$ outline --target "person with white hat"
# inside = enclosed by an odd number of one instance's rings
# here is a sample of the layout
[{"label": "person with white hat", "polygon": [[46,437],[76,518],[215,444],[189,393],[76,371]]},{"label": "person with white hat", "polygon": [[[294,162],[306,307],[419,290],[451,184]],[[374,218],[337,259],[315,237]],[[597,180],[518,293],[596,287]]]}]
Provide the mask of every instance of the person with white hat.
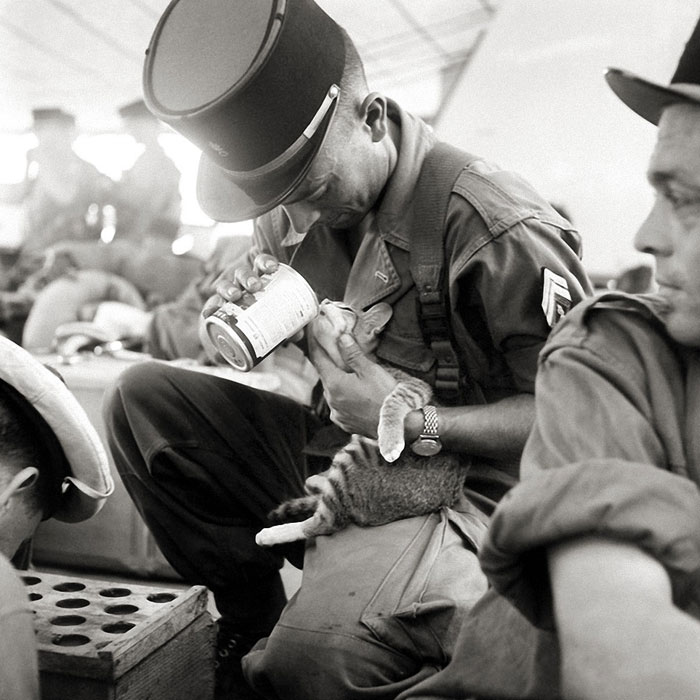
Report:
[{"label": "person with white hat", "polygon": [[692,700],[700,697],[700,262],[700,21],[687,43],[670,84],[659,84],[614,67],[605,76],[614,93],[632,110],[659,129],[646,176],[657,195],[651,211],[635,236],[636,249],[654,256],[657,292],[643,296],[610,292],[578,306],[557,326],[543,351],[536,386],[537,419],[521,460],[521,481],[498,505],[479,559],[494,588],[468,616],[454,657],[449,667],[402,697],[417,700],[475,697],[599,700]]},{"label": "person with white hat", "polygon": [[[233,382],[156,363],[142,363],[124,373],[105,398],[105,419],[116,466],[163,553],[186,580],[211,587],[219,612],[217,692],[222,697],[352,698],[390,698],[440,666],[450,657],[454,622],[485,586],[474,555],[494,504],[517,479],[517,461],[533,417],[532,392],[537,356],[554,322],[592,289],[579,257],[578,232],[520,177],[438,141],[431,128],[385,96],[369,89],[359,53],[346,32],[312,0],[173,0],[163,14],[151,40],[144,65],[144,98],[153,113],[202,149],[197,188],[201,206],[216,221],[255,219],[255,249],[222,275],[206,316],[225,299],[237,301],[260,288],[260,274],[288,263],[307,280],[317,294],[363,310],[379,300],[391,303],[394,315],[379,340],[378,357],[434,384],[440,405],[410,412],[405,425],[406,448],[427,457],[443,449],[460,453],[469,464],[463,510],[450,514],[454,527],[436,517],[410,519],[378,528],[351,528],[319,542],[305,554],[302,543],[266,550],[255,545],[254,534],[267,524],[267,513],[288,497],[302,494],[306,477],[324,468],[351,432],[376,436],[379,406],[396,382],[386,370],[350,348],[354,375],[329,364],[310,349],[324,386],[313,409]],[[382,606],[415,605],[412,632],[393,614],[381,634],[363,618],[380,587],[389,597]],[[306,568],[302,590],[275,627],[287,600],[279,573],[284,557]],[[454,573],[441,577],[415,549],[424,546]],[[245,673],[255,692],[244,683],[241,656],[275,628],[267,644],[247,658]],[[434,532],[434,550],[420,537]],[[333,596],[333,588],[348,587],[348,595]],[[416,564],[408,569],[393,565],[399,560]]]},{"label": "person with white hat", "polygon": [[25,700],[38,697],[38,677],[33,618],[26,591],[10,563],[31,538],[42,519],[54,518],[66,522],[82,522],[97,513],[114,488],[106,453],[98,435],[77,400],[57,375],[37,361],[32,355],[8,339],[0,336],[0,694],[4,700]]}]

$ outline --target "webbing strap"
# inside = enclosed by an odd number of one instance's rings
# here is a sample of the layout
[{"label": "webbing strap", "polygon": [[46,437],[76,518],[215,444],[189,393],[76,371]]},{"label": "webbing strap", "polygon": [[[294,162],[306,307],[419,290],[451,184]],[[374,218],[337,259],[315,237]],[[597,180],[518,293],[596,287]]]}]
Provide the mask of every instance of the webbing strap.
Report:
[{"label": "webbing strap", "polygon": [[448,284],[445,280],[445,221],[450,197],[454,184],[462,170],[477,157],[439,141],[426,156],[414,193],[414,216],[411,237],[410,263],[412,276],[417,288],[417,311],[419,323],[424,337],[431,349],[437,362],[435,391],[439,399],[446,403],[456,403],[461,399],[460,380],[460,363],[453,344],[454,340],[450,323],[450,309],[448,295]]}]

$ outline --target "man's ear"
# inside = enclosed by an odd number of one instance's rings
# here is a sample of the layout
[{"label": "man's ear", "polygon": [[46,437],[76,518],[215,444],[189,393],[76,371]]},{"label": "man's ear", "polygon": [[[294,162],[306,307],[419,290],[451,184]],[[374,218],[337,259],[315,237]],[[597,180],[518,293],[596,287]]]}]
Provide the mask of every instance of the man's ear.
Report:
[{"label": "man's ear", "polygon": [[14,475],[10,481],[0,494],[0,507],[6,507],[12,497],[21,491],[34,485],[38,479],[39,475],[39,470],[35,467],[31,466],[24,468]]},{"label": "man's ear", "polygon": [[363,319],[366,326],[369,327],[374,335],[381,333],[393,315],[393,310],[391,306],[384,302],[379,302],[368,309],[363,315]]},{"label": "man's ear", "polygon": [[363,121],[372,132],[373,141],[377,142],[382,140],[386,136],[388,132],[387,99],[381,94],[376,92],[372,92],[365,97],[361,106],[361,117]]}]

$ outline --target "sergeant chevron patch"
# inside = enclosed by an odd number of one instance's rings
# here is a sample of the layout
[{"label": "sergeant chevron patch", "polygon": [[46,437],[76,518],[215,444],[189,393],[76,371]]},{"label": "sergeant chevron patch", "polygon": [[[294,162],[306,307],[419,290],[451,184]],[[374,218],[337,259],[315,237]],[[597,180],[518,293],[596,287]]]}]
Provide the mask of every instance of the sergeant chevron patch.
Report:
[{"label": "sergeant chevron patch", "polygon": [[562,318],[572,305],[572,301],[565,278],[555,273],[547,268],[542,268],[542,274],[543,284],[542,307],[549,326],[552,327]]}]

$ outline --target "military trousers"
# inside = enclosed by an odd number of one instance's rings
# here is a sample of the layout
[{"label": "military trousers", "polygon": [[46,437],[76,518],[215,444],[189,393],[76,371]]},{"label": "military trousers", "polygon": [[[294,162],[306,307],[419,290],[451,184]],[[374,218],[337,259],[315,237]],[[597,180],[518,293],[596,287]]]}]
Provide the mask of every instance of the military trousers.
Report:
[{"label": "military trousers", "polygon": [[202,372],[175,367],[163,362],[142,362],[127,369],[106,392],[103,410],[109,447],[125,487],[168,562],[188,583],[206,585],[214,594],[219,612],[237,623],[255,625],[262,619],[276,618],[285,601],[279,570],[285,557],[300,568],[303,560],[302,542],[266,550],[255,544],[254,534],[267,524],[267,514],[285,499],[302,494],[306,476],[325,467],[325,461],[304,455],[303,448],[320,423],[312,411],[285,397]]},{"label": "military trousers", "polygon": [[[104,412],[110,448],[121,478],[167,559],[187,582],[206,585],[213,591],[219,612],[264,638],[243,663],[248,680],[264,697],[291,700],[392,698],[445,666],[451,657],[462,618],[487,588],[475,554],[486,529],[486,518],[466,500],[454,508],[373,528],[350,527],[334,535],[270,549],[256,546],[253,535],[265,525],[267,513],[284,499],[303,493],[304,478],[328,465],[327,457],[307,455],[307,445],[325,427],[313,412],[292,400],[217,377],[156,362],[145,362],[126,370],[106,395]],[[279,571],[285,557],[304,570],[301,588],[285,606]]]}]

